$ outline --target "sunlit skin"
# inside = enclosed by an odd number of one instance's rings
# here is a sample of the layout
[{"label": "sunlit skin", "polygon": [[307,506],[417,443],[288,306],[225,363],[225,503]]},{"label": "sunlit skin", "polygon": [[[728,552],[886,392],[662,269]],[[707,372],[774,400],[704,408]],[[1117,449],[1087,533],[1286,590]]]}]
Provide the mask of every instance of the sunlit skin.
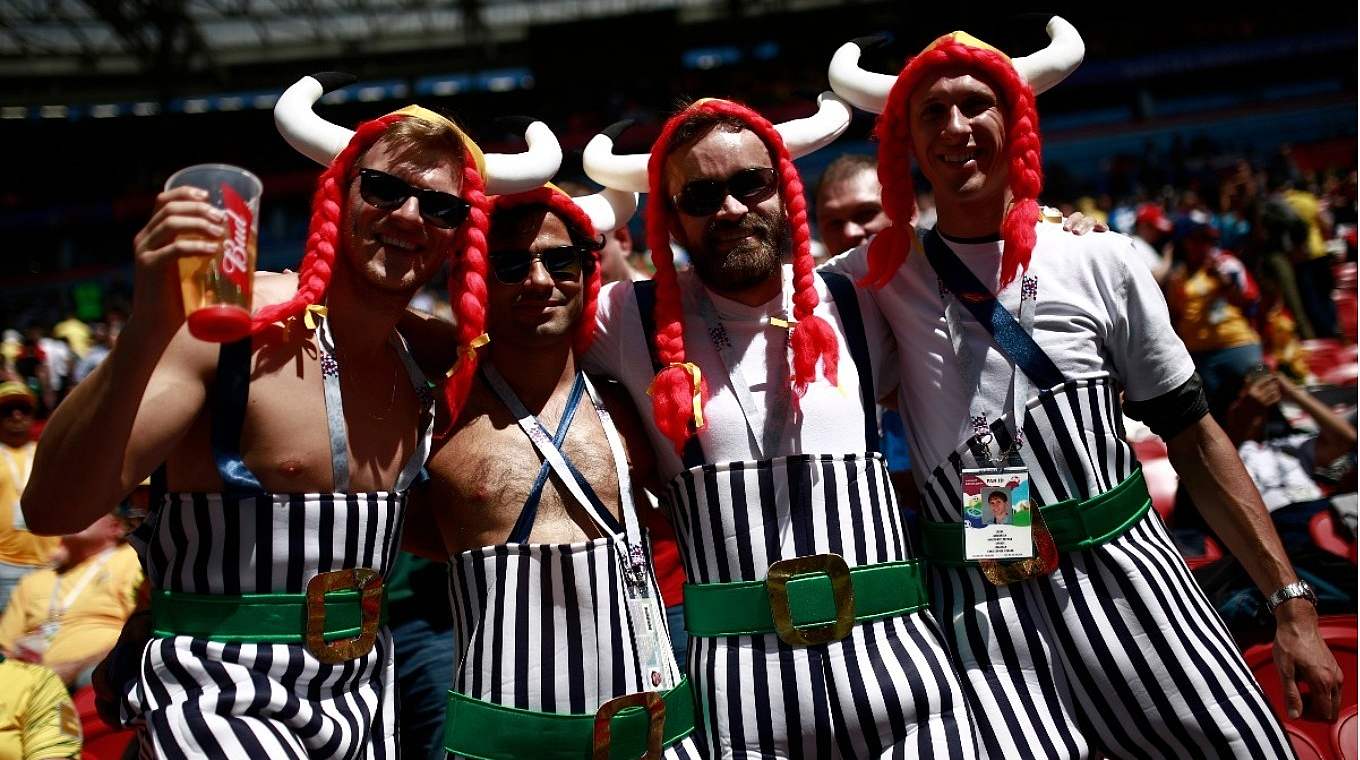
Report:
[{"label": "sunlit skin", "polygon": [[[532,348],[559,343],[572,331],[582,310],[582,274],[572,278],[554,278],[539,260],[535,260],[522,281],[512,284],[501,283],[491,272],[487,276],[488,298],[488,331],[498,345]],[[536,211],[513,229],[497,228],[490,242],[490,254],[493,259],[499,251],[529,251],[533,253],[574,245],[566,226],[558,216],[544,209]]]},{"label": "sunlit skin", "polygon": [[456,164],[447,159],[430,164],[427,157],[422,166],[415,164],[384,141],[379,141],[356,163],[346,196],[345,226],[350,240],[342,247],[345,261],[368,283],[384,291],[407,294],[430,279],[449,250],[458,230],[442,228],[427,221],[421,216],[417,198],[413,195],[397,208],[380,209],[364,201],[360,194],[359,170],[367,168],[386,172],[415,187],[457,194],[461,188],[461,173]]},{"label": "sunlit skin", "polygon": [[997,234],[1000,230],[1008,193],[1008,167],[1005,155],[1005,120],[998,95],[990,84],[967,73],[947,71],[943,76],[915,90],[909,101],[910,126],[915,157],[921,170],[931,183],[936,201],[940,231],[953,237],[970,238]]},{"label": "sunlit skin", "polygon": [[835,255],[858,246],[889,225],[890,221],[882,209],[880,184],[873,170],[866,168],[822,189],[818,196],[817,217],[820,236],[830,255]]},{"label": "sunlit skin", "polygon": [[[689,253],[697,274],[708,288],[724,296],[749,305],[762,304],[777,296],[781,290],[779,241],[785,233],[786,223],[779,194],[775,193],[749,208],[729,194],[713,215],[694,217],[673,209],[671,234]],[[744,168],[773,168],[770,152],[757,135],[747,129],[735,133],[713,128],[697,140],[672,152],[665,165],[665,184],[668,195],[674,197],[687,182],[705,179],[725,180]]]}]

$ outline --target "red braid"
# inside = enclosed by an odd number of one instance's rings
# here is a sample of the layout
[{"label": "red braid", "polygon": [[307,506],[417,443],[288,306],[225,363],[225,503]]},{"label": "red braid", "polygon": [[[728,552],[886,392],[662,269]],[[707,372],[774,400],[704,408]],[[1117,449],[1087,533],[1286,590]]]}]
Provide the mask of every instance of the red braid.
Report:
[{"label": "red braid", "polygon": [[464,148],[462,197],[472,205],[468,217],[459,233],[458,244],[462,246],[462,256],[451,266],[448,289],[458,331],[459,357],[444,387],[450,429],[456,421],[474,380],[478,357],[475,343],[485,331],[486,308],[487,237],[491,204],[484,192],[484,184],[471,152]]},{"label": "red braid", "polygon": [[[832,328],[813,312],[820,299],[816,289],[804,187],[780,134],[768,120],[742,104],[724,100],[703,100],[669,119],[655,143],[649,165],[649,206],[647,217],[647,239],[656,273],[656,349],[663,368],[653,381],[652,396],[657,427],[681,450],[691,432],[690,421],[694,416],[694,389],[691,374],[679,365],[685,362],[681,300],[670,247],[670,212],[664,187],[664,169],[676,131],[695,118],[734,118],[756,134],[773,154],[779,176],[781,197],[793,235],[794,317],[798,324],[792,330],[793,373],[791,377],[795,403],[815,379],[817,360],[821,359],[824,377],[834,385],[837,381],[839,343]],[[707,402],[708,394],[706,383],[699,384],[700,405]]]},{"label": "red braid", "polygon": [[904,261],[915,241],[907,228],[915,213],[914,187],[911,178],[912,137],[910,131],[909,97],[916,88],[946,70],[960,67],[977,71],[998,87],[1005,107],[1006,119],[1008,178],[1013,203],[1002,224],[1003,252],[998,290],[1005,288],[1028,266],[1036,238],[1035,225],[1039,217],[1038,196],[1042,189],[1042,166],[1037,111],[1032,90],[1007,59],[998,52],[960,42],[946,35],[907,63],[890,92],[885,108],[876,125],[875,135],[879,142],[879,172],[884,211],[895,225],[879,233],[869,247],[869,272],[860,284],[873,287],[885,285]]},{"label": "red braid", "polygon": [[[559,189],[545,186],[521,193],[491,197],[491,213],[526,206],[544,206],[561,218],[566,225],[575,229],[577,236],[594,241],[597,234],[589,215],[567,195]],[[582,313],[573,342],[573,349],[578,357],[584,356],[593,341],[594,335],[598,293],[601,286],[600,256],[598,250],[591,250],[592,265],[587,268],[586,278],[583,284],[584,289]]]},{"label": "red braid", "polygon": [[299,269],[297,292],[291,300],[261,308],[252,318],[252,333],[258,333],[279,321],[286,321],[303,313],[307,306],[320,302],[324,297],[329,284],[340,242],[340,230],[343,223],[346,188],[354,162],[387,132],[389,127],[404,117],[397,115],[389,115],[359,124],[349,144],[337,156],[320,176],[312,203],[312,211],[304,256]]}]

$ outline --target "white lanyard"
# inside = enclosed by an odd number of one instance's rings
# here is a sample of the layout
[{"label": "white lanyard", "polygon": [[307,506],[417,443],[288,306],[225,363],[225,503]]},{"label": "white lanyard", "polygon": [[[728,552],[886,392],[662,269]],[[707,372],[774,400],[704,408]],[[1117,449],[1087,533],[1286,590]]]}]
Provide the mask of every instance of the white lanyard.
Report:
[{"label": "white lanyard", "polygon": [[59,601],[59,596],[61,581],[60,574],[54,580],[48,612],[48,621],[54,623],[59,622],[66,612],[112,557],[115,548],[104,549],[100,554],[86,570],[73,588]]},{"label": "white lanyard", "polygon": [[[700,286],[696,296],[709,338],[724,364],[730,383],[742,412],[747,428],[760,459],[772,458],[779,446],[790,417],[788,410],[791,392],[786,381],[772,384],[766,394],[765,425],[758,431],[752,419],[757,408],[749,387],[741,370],[739,360],[723,323],[705,289]],[[781,328],[784,349],[781,353],[781,359],[787,366],[788,358],[789,333],[793,323],[780,317],[770,316],[760,321],[771,326],[784,322],[785,327]],[[788,310],[782,312],[787,317]]]}]

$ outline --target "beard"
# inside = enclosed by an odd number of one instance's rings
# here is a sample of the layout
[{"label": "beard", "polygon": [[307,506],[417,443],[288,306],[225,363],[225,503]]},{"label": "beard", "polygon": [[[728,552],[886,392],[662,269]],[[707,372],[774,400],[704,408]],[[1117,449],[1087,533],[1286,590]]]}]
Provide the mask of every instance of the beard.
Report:
[{"label": "beard", "polygon": [[[775,214],[764,216],[752,211],[736,221],[716,221],[705,230],[700,247],[690,251],[695,273],[706,285],[720,292],[732,292],[748,289],[778,275],[782,259],[791,247],[791,233],[785,213],[781,210]],[[729,238],[741,233],[750,235],[725,251],[720,251],[723,237]]]}]

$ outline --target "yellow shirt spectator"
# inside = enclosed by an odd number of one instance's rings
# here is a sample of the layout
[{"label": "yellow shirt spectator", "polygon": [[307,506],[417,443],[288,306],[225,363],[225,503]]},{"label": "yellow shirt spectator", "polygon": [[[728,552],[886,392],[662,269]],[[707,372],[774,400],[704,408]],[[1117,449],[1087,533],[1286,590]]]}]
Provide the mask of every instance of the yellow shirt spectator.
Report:
[{"label": "yellow shirt spectator", "polygon": [[54,758],[79,758],[82,748],[82,735],[78,715],[63,683],[52,671],[44,667],[6,659],[0,655],[0,760],[42,760]]},{"label": "yellow shirt spectator", "polygon": [[46,647],[41,656],[42,663],[50,666],[81,661],[100,656],[112,648],[136,603],[135,595],[142,578],[142,571],[135,549],[125,544],[99,553],[60,573],[54,569],[38,570],[25,577],[14,591],[0,621],[0,648],[12,656],[18,651]]},{"label": "yellow shirt spectator", "polygon": [[1321,206],[1317,197],[1311,193],[1291,188],[1284,193],[1285,200],[1307,227],[1307,237],[1303,245],[1308,259],[1315,259],[1326,255],[1326,245],[1322,233],[1320,217]]},{"label": "yellow shirt spectator", "polygon": [[90,327],[78,319],[71,317],[56,324],[51,331],[53,337],[66,340],[77,357],[84,357],[90,348],[92,335],[92,331]]},{"label": "yellow shirt spectator", "polygon": [[20,505],[20,497],[32,465],[36,443],[30,442],[17,448],[0,442],[0,562],[23,566],[41,566],[49,563],[60,541],[60,537],[47,537],[37,536],[27,531]]}]

